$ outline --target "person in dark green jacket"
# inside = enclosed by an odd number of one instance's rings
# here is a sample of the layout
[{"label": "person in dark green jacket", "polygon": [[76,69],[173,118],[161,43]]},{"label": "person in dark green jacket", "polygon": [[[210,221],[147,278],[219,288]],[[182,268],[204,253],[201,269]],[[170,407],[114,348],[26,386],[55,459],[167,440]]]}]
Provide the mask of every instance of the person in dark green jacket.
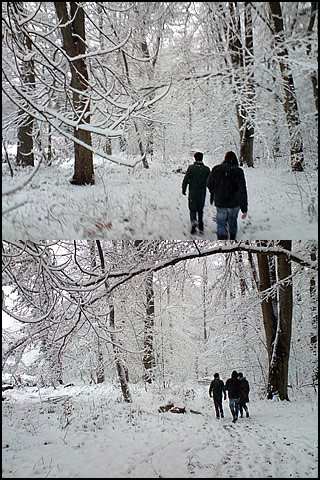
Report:
[{"label": "person in dark green jacket", "polygon": [[204,229],[203,220],[203,212],[206,194],[206,185],[207,179],[210,173],[210,168],[203,164],[203,153],[199,152],[194,154],[195,162],[189,166],[183,180],[182,187],[182,192],[185,196],[187,187],[189,184],[189,189],[188,202],[190,214],[191,228],[191,232],[192,234],[196,233],[196,228],[199,227],[199,233],[203,233]]},{"label": "person in dark green jacket", "polygon": [[224,382],[220,379],[219,374],[220,373],[215,373],[214,375],[214,379],[211,383],[209,389],[209,396],[214,398],[213,399],[216,411],[216,416],[219,420],[221,414],[221,418],[224,418],[224,414],[222,404],[222,396],[224,393],[224,400],[226,400],[226,392]]}]

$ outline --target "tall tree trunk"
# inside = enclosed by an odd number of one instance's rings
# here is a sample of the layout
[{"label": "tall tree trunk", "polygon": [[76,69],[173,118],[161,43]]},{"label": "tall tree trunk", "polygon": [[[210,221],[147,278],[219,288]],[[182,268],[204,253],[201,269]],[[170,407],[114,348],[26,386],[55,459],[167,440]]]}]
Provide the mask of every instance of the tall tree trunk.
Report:
[{"label": "tall tree trunk", "polygon": [[253,73],[254,69],[253,62],[254,55],[253,38],[253,28],[250,2],[245,2],[245,12],[244,16],[245,38],[244,63],[247,80],[246,102],[248,106],[245,112],[245,122],[243,126],[242,138],[240,145],[240,165],[246,164],[249,167],[253,167],[254,162],[253,159],[254,135],[254,122],[253,124],[255,110],[254,106],[255,96],[254,78]]},{"label": "tall tree trunk", "polygon": [[[22,110],[19,111],[20,122],[17,135],[18,139],[16,163],[19,165],[28,166],[26,165],[34,166],[33,140],[34,126],[34,118]],[[34,61],[32,60],[21,60],[21,81],[25,89],[31,92],[35,89],[35,84]],[[17,43],[19,51],[23,57],[32,50],[32,44],[29,37],[22,31],[20,25],[16,24],[17,32]],[[13,9],[15,14],[13,18],[21,18],[21,20],[25,19],[27,15],[24,9],[24,2],[8,2],[8,7]]]},{"label": "tall tree trunk", "polygon": [[154,376],[153,369],[155,365],[154,357],[153,344],[154,320],[154,297],[153,280],[153,276],[152,272],[147,274],[146,281],[146,316],[144,322],[144,352],[143,361],[145,372],[145,381],[148,383],[152,383]]},{"label": "tall tree trunk", "polygon": [[[282,283],[278,289],[279,293],[279,303],[272,301],[271,295],[263,299],[261,304],[268,356],[269,368],[268,375],[267,398],[272,399],[274,394],[279,394],[280,400],[288,400],[288,394],[287,390],[289,359],[291,340],[292,314],[292,289],[291,278],[287,281]],[[273,273],[266,256],[258,254],[259,282],[259,289],[262,293],[273,286],[276,281],[280,282],[291,276],[291,263],[285,255],[280,255],[278,262],[278,279],[273,278]],[[279,245],[280,247],[290,251],[292,244],[292,240],[282,240]]]},{"label": "tall tree trunk", "polygon": [[254,91],[252,58],[249,53],[253,56],[253,31],[250,5],[246,2],[245,15],[245,47],[244,49],[241,40],[241,24],[240,15],[234,2],[229,2],[230,18],[230,51],[232,64],[234,68],[235,89],[237,96],[242,89],[245,76],[247,79],[247,92],[238,99],[236,109],[240,138],[240,165],[244,165],[253,166],[254,125],[250,114],[248,108],[253,112],[253,102],[255,94]]},{"label": "tall tree trunk", "polygon": [[[268,357],[268,363],[270,364],[272,354],[273,344],[275,338],[277,326],[277,313],[274,309],[274,303],[270,295],[263,295],[261,305],[262,311],[263,323],[265,332],[266,342]],[[271,287],[270,271],[268,258],[266,255],[258,254],[257,257],[258,261],[259,279],[259,291],[263,294]]]},{"label": "tall tree trunk", "polygon": [[103,354],[101,351],[100,347],[100,343],[98,340],[98,363],[96,371],[97,381],[98,384],[103,383],[105,380],[104,361]]},{"label": "tall tree trunk", "polygon": [[[144,321],[144,353],[143,357],[144,373],[144,378],[146,383],[152,383],[154,375],[153,373],[153,369],[155,365],[154,350],[154,298],[153,277],[153,273],[151,272],[147,274],[145,282],[146,294],[146,315]],[[139,256],[142,258],[143,254],[140,250],[144,240],[135,240],[134,245],[137,250]]]},{"label": "tall tree trunk", "polygon": [[[268,388],[268,398],[272,399],[274,394],[279,394],[280,400],[289,400],[287,388],[288,384],[288,379],[289,359],[291,342],[292,320],[292,282],[290,278],[279,286],[279,318],[277,326],[277,330],[274,343],[271,360],[269,365]],[[278,279],[280,282],[291,276],[291,263],[286,256],[281,255],[278,260]],[[286,250],[291,250],[292,244],[292,240],[282,240],[279,245]]]},{"label": "tall tree trunk", "polygon": [[[310,284],[310,301],[312,320],[312,330],[310,340],[310,347],[314,358],[313,365],[313,382],[318,382],[318,334],[318,300],[317,302],[318,294],[316,275],[313,273],[311,273]],[[315,242],[311,244],[311,260],[316,262],[317,256],[317,245]]]},{"label": "tall tree trunk", "polygon": [[[65,51],[70,58],[71,80],[71,86],[73,90],[73,107],[76,113],[75,118],[79,125],[84,124],[90,124],[90,102],[85,95],[88,88],[88,73],[86,64],[83,58],[71,59],[84,54],[86,50],[85,35],[85,19],[83,9],[79,3],[74,2],[70,2],[70,14],[68,14],[67,7],[67,2],[54,2],[57,15],[61,24],[61,29]],[[90,184],[94,184],[93,153],[80,143],[74,142],[75,159],[74,170],[74,174],[71,183],[79,185]],[[75,126],[74,133],[75,138],[86,145],[91,146],[91,133]]]},{"label": "tall tree trunk", "polygon": [[[115,332],[115,312],[113,303],[111,302],[109,306],[110,333],[110,338],[112,343],[114,354],[116,367],[120,383],[121,388],[125,402],[130,403],[132,400],[128,383],[129,380],[128,369],[121,357]],[[102,272],[105,272],[105,265],[104,256],[100,240],[96,240],[96,244],[98,251],[100,259]],[[100,348],[98,354],[98,359],[99,367],[103,366],[103,359],[102,354]],[[100,378],[104,377],[104,372],[98,369],[98,373],[101,374]]]},{"label": "tall tree trunk", "polygon": [[207,297],[208,277],[208,272],[207,263],[206,259],[203,259],[203,264],[202,285],[202,294],[203,314],[203,339],[205,342],[208,338],[207,323]]},{"label": "tall tree trunk", "polygon": [[128,370],[121,358],[119,353],[120,353],[118,348],[116,344],[116,339],[114,331],[115,327],[115,314],[114,305],[110,305],[110,335],[113,347],[115,358],[116,367],[123,395],[125,402],[129,403],[133,402],[131,396],[128,383]]},{"label": "tall tree trunk", "polygon": [[[143,165],[145,168],[149,168],[149,165],[146,157],[147,153],[147,152],[143,145],[141,136],[138,125],[135,119],[133,117],[132,121],[137,135],[137,140],[141,157],[142,157],[142,161]],[[125,53],[121,50],[122,59],[123,59],[126,76],[128,84],[131,86],[131,80],[129,71],[129,67],[127,59]]]},{"label": "tall tree trunk", "polygon": [[[318,116],[318,73],[319,72],[315,71],[311,73],[311,79],[315,104],[316,111]],[[311,10],[310,19],[307,31],[308,31],[308,35],[311,35],[316,18],[316,16],[318,8],[318,3],[316,2],[311,2]],[[311,51],[311,44],[307,45],[307,54],[310,55]]]},{"label": "tall tree trunk", "polygon": [[281,5],[280,2],[269,2],[271,17],[274,28],[274,35],[275,45],[278,50],[277,55],[279,59],[279,65],[283,83],[284,97],[284,109],[288,125],[290,141],[290,157],[291,167],[293,171],[303,171],[304,158],[303,143],[300,128],[300,119],[294,84],[293,77],[288,65],[288,51],[285,43],[284,30]]}]

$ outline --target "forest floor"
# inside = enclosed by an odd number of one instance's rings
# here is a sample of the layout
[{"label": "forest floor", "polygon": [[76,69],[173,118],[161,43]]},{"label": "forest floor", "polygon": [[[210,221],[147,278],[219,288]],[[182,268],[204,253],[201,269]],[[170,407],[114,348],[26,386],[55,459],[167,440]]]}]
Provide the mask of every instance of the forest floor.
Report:
[{"label": "forest floor", "polygon": [[[5,391],[2,406],[2,478],[268,478],[318,478],[318,401],[316,393],[286,402],[262,399],[252,393],[249,405],[250,418],[243,418],[233,425],[227,401],[224,402],[225,419],[216,420],[213,404],[208,395],[208,385],[198,384],[190,388],[186,386],[170,388],[161,391],[154,384],[146,390],[144,386],[131,385],[132,404],[124,403],[119,388],[102,384],[88,386],[49,388],[24,387]],[[158,407],[170,402],[187,409],[185,414],[159,413]],[[190,409],[197,410],[200,414],[192,413]]]},{"label": "forest floor", "polygon": [[[42,166],[29,184],[14,193],[3,197],[2,236],[7,240],[14,240],[18,238],[28,238],[33,240],[48,239],[62,239],[67,240],[97,238],[121,240],[128,239],[191,239],[196,238],[190,234],[190,226],[187,196],[183,196],[181,192],[183,174],[175,171],[177,167],[154,163],[148,170],[139,166],[134,169],[111,164],[95,158],[95,186],[74,186],[69,183],[73,173],[72,161],[48,167]],[[239,217],[239,229],[237,239],[252,240],[261,240],[290,239],[295,240],[318,239],[318,225],[317,221],[318,205],[318,177],[316,172],[306,170],[299,173],[291,172],[289,168],[268,168],[257,164],[255,168],[245,168],[249,204],[248,217],[243,220]],[[31,168],[16,168],[14,177],[10,177],[8,165],[3,163],[3,193],[26,180],[32,172]],[[204,211],[205,234],[201,238],[209,240],[216,240],[215,207],[209,204],[208,194]],[[217,162],[207,157],[205,163],[211,168]]]}]

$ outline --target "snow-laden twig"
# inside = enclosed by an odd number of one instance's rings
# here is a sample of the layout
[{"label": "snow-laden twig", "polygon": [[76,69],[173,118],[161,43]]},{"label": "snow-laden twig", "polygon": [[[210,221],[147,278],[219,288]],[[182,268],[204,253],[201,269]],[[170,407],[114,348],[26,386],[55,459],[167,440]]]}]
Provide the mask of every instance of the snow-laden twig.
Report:
[{"label": "snow-laden twig", "polygon": [[55,300],[52,305],[49,311],[40,317],[32,318],[21,317],[15,314],[9,310],[3,305],[2,306],[2,310],[10,316],[16,320],[17,320],[23,323],[38,323],[43,321],[47,318],[49,317],[55,306],[57,301],[56,297]]},{"label": "snow-laden twig", "polygon": [[[38,171],[42,162],[44,156],[41,151],[40,154],[38,152],[34,152],[34,154],[39,154],[41,158],[37,166],[29,177],[19,185],[16,186],[2,193],[2,196],[6,196],[14,193],[20,190],[26,186],[34,177]],[[8,212],[4,212],[2,213],[6,213]],[[10,208],[9,211],[11,210]]]}]

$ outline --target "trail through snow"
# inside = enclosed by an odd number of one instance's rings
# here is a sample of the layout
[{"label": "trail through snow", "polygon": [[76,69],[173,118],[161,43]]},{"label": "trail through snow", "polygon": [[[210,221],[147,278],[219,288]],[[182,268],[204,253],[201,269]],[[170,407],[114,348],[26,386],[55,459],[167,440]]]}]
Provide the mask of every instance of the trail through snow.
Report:
[{"label": "trail through snow", "polygon": [[[215,418],[213,403],[209,398],[207,385],[194,388],[177,387],[169,392],[158,390],[154,385],[146,391],[143,386],[132,385],[133,404],[124,404],[118,388],[105,385],[53,389],[28,387],[6,391],[3,406],[3,469],[2,474],[4,478],[189,478],[318,478],[318,453],[317,398],[314,393],[312,397],[286,402],[263,400],[253,393],[249,406],[251,418],[240,418],[236,424],[232,424],[228,401],[224,402],[225,417],[222,421]],[[158,407],[170,401],[179,406],[186,406],[186,414],[158,413]],[[190,409],[198,410],[200,414],[191,414]]]},{"label": "trail through snow", "polygon": [[[198,238],[191,235],[187,196],[183,196],[181,190],[183,174],[177,173],[171,168],[155,164],[149,169],[138,168],[134,169],[112,165],[96,160],[95,165],[96,184],[92,186],[74,186],[69,183],[74,169],[71,163],[62,166],[42,167],[27,186],[11,195],[4,197],[3,204],[4,211],[2,233],[5,239],[29,238],[33,240],[46,239],[63,239],[68,240],[94,238],[117,239],[189,239]],[[301,240],[318,238],[317,212],[317,189],[318,181],[316,172],[305,172],[295,173],[286,168],[267,168],[262,165],[255,168],[245,168],[249,204],[248,217],[243,220],[239,217],[239,229],[237,239],[255,240],[262,239],[267,240],[284,239]],[[209,204],[209,194],[207,197],[204,212],[205,235],[200,237],[209,240],[216,240],[215,207]],[[6,165],[3,165],[3,192],[22,182],[30,175],[31,170],[19,169],[13,178],[10,177]],[[205,163],[211,168],[215,163],[210,157]]]}]

